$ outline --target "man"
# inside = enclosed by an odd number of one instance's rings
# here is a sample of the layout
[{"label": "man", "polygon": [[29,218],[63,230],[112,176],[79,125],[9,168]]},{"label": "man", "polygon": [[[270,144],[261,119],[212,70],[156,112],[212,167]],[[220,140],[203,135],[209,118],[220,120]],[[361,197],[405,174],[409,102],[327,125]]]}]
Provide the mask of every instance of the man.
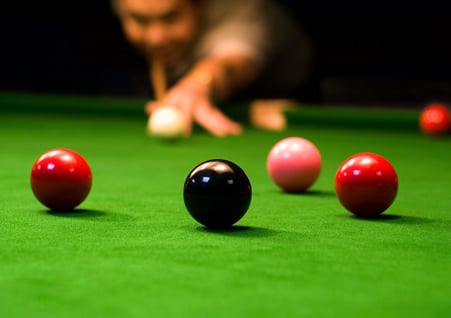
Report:
[{"label": "man", "polygon": [[[274,4],[263,0],[113,0],[113,6],[122,25],[125,36],[146,58],[155,71],[159,65],[163,67],[169,88],[161,99],[148,104],[148,113],[163,105],[171,105],[179,108],[185,114],[187,134],[189,134],[194,121],[208,131],[217,136],[236,135],[241,133],[242,126],[225,115],[216,105],[235,96],[251,96],[255,98],[277,98],[288,97],[303,85],[310,71],[312,52],[307,38],[290,17]],[[265,116],[281,121],[280,115],[273,111],[259,119],[258,115],[266,112],[256,111],[255,124],[264,126]]]}]

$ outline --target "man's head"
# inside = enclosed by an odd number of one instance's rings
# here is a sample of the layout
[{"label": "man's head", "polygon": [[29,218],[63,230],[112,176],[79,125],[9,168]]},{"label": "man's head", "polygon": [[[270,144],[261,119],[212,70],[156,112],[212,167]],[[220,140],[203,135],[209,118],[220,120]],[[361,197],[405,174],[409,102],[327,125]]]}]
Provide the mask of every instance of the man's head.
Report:
[{"label": "man's head", "polygon": [[182,59],[190,50],[198,35],[203,20],[205,0],[113,0],[113,6],[121,22],[126,38],[143,53],[149,58],[155,56],[162,60],[166,65],[173,65]]}]

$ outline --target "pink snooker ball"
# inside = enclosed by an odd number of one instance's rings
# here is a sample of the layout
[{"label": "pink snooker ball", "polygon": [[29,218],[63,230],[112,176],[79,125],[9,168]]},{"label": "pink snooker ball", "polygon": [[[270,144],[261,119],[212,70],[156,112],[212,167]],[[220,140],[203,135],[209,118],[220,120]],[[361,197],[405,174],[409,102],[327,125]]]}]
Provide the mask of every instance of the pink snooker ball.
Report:
[{"label": "pink snooker ball", "polygon": [[318,179],[321,169],[322,162],[320,152],[314,144],[305,138],[297,137],[288,137],[277,142],[270,151],[267,158],[267,170],[270,177],[274,183],[286,192],[290,192],[299,193],[307,191],[314,183]]}]

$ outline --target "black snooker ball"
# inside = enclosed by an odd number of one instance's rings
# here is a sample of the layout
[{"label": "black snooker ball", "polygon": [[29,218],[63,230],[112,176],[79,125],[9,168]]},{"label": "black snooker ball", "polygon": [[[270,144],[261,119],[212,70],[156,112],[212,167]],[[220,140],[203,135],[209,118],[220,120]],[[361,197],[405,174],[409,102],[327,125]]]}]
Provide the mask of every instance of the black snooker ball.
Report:
[{"label": "black snooker ball", "polygon": [[203,162],[194,167],[188,175],[184,184],[183,194],[185,206],[192,217],[197,221],[203,225],[210,228],[226,228],[231,226],[237,222],[244,216],[248,209],[251,201],[252,193],[251,185],[249,179],[243,170],[236,164],[230,161],[222,159],[212,159]]}]

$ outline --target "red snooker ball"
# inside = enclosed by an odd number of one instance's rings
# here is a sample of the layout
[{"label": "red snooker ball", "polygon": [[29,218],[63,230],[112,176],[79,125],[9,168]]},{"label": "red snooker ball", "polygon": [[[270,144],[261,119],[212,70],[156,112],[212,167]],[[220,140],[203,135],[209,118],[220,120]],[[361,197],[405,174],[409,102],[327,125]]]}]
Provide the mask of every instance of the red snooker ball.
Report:
[{"label": "red snooker ball", "polygon": [[270,177],[274,183],[286,192],[300,193],[306,191],[312,186],[319,176],[322,162],[320,153],[316,146],[310,141],[304,138],[298,137],[288,137],[277,142],[271,149],[267,157],[267,170]]},{"label": "red snooker ball", "polygon": [[382,156],[372,153],[359,153],[350,157],[343,162],[338,169],[335,179],[335,188],[336,194],[341,204],[349,211],[358,216],[365,217],[373,217],[380,214],[390,207],[396,197],[398,188],[398,179],[396,171],[390,162]]},{"label": "red snooker ball", "polygon": [[92,175],[91,170],[87,162],[81,155],[71,149],[58,148],[46,152],[40,156],[34,164],[32,168],[30,180],[32,191],[35,196],[40,202],[51,210],[66,211],[72,210],[85,200],[90,191],[92,183]]},{"label": "red snooker ball", "polygon": [[439,136],[447,134],[451,131],[451,114],[450,110],[446,105],[439,103],[431,103],[425,107],[422,111],[420,115],[419,122],[420,129],[424,134],[432,136]]}]

